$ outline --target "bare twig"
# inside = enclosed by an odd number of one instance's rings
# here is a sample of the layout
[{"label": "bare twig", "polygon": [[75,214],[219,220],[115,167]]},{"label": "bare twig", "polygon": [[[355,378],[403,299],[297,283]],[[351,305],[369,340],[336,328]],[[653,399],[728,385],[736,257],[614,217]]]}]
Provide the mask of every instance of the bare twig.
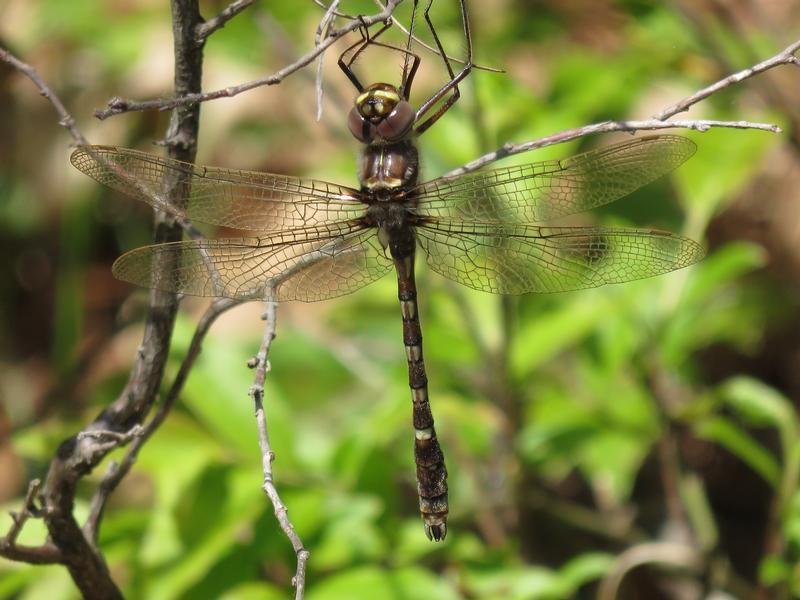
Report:
[{"label": "bare twig", "polygon": [[663,542],[659,543],[645,543],[634,546],[619,555],[615,564],[602,582],[597,596],[598,600],[616,600],[620,586],[625,576],[636,567],[647,564],[660,564],[671,569],[680,569],[698,573],[702,571],[703,563],[703,557],[699,552],[690,546],[674,543]]},{"label": "bare twig", "polygon": [[[422,47],[435,55],[440,56],[442,54],[438,49],[422,40],[415,35],[411,34],[411,39]],[[472,69],[496,73],[506,73],[503,69],[476,64],[472,64]],[[409,30],[397,19],[393,15],[390,18],[393,25],[397,26],[400,31],[409,36]],[[464,65],[466,64],[466,60],[447,54],[444,58],[449,61]],[[383,3],[379,0],[374,0],[375,4],[380,8],[384,8]]]},{"label": "bare twig", "polygon": [[17,544],[17,539],[28,519],[41,517],[42,509],[36,506],[36,501],[42,482],[38,479],[33,479],[29,484],[21,512],[9,512],[13,523],[6,535],[0,542],[0,556],[10,560],[25,562],[32,564],[56,564],[62,562],[63,558],[58,548],[49,543],[34,547]]},{"label": "bare twig", "polygon": [[98,430],[80,432],[77,436],[78,441],[90,438],[92,439],[103,440],[111,442],[116,446],[127,444],[133,439],[143,434],[143,429],[139,424],[135,424],[131,429],[126,432],[122,432]]},{"label": "bare twig", "polygon": [[76,125],[75,120],[66,109],[58,96],[49,87],[33,67],[17,58],[7,50],[0,46],[0,60],[4,61],[27,76],[39,90],[41,94],[53,105],[59,116],[59,125],[64,127],[69,131],[76,143],[83,145],[88,144],[88,142]]},{"label": "bare twig", "polygon": [[384,22],[390,17],[396,6],[402,0],[389,0],[386,9],[374,15],[365,17],[361,20],[352,22],[339,29],[331,29],[326,39],[293,63],[268,76],[233,86],[206,93],[193,93],[173,98],[138,101],[116,97],[109,100],[107,109],[95,111],[95,116],[100,119],[104,119],[119,114],[132,111],[155,110],[163,111],[182,106],[196,104],[223,97],[232,97],[255,88],[267,85],[274,85],[281,82],[288,76],[311,63],[344,35],[363,26],[369,26],[379,22]]},{"label": "bare twig", "polygon": [[123,164],[117,163],[102,151],[98,151],[96,147],[88,145],[82,147],[81,150],[99,164],[103,165],[124,183],[127,187],[126,193],[149,203],[153,208],[166,214],[176,224],[183,229],[188,236],[197,240],[206,238],[194,225],[183,209],[172,202],[168,196],[169,186],[166,190],[156,189],[143,181],[134,174],[128,171]]},{"label": "bare twig", "polygon": [[[50,464],[42,493],[44,507],[42,515],[54,548],[58,550],[57,560],[67,568],[74,582],[84,597],[115,599],[122,598],[122,593],[112,577],[104,558],[91,539],[86,537],[77,522],[74,513],[75,497],[80,480],[94,469],[110,448],[89,436],[74,435],[62,443]],[[164,371],[177,308],[176,294],[153,290],[150,294],[149,311],[145,324],[144,339],[127,384],[117,399],[90,423],[83,431],[106,431],[125,432],[144,420],[156,397]],[[171,0],[175,45],[175,95],[200,92],[202,48],[195,43],[194,34],[196,26],[201,22],[196,0]],[[168,144],[170,157],[192,163],[195,155],[199,114],[196,106],[178,107],[172,115]],[[156,243],[176,241],[182,238],[181,229],[160,212],[156,212],[155,237]],[[186,188],[181,180],[169,180],[164,182],[171,202],[182,207]],[[162,261],[154,261],[153,268],[156,273],[171,267]],[[45,559],[50,560],[54,555],[50,548],[44,547]],[[86,140],[80,135],[79,141],[85,145]],[[36,561],[38,557],[31,554],[30,559]]]},{"label": "bare twig", "polygon": [[7,544],[5,540],[0,540],[0,557],[15,561],[41,565],[50,564],[62,564],[64,560],[64,556],[57,547],[49,543],[33,547],[15,544],[11,545]]},{"label": "bare twig", "polygon": [[664,120],[677,114],[686,111],[693,105],[707,98],[715,93],[760,73],[781,65],[788,64],[800,65],[800,60],[795,54],[800,48],[800,39],[774,56],[753,66],[731,75],[699,91],[658,113],[654,118],[660,120]]},{"label": "bare twig", "polygon": [[[335,19],[335,12],[339,4],[339,0],[334,0],[326,11],[322,18],[315,34],[315,45],[319,45],[324,37],[328,37],[328,32]],[[316,120],[320,121],[322,117],[323,103],[323,77],[324,53],[318,56],[315,84],[317,109]]]},{"label": "bare twig", "polygon": [[535,140],[518,144],[507,143],[500,148],[484,155],[456,169],[450,171],[444,176],[451,177],[474,171],[492,162],[517,154],[562,143],[578,138],[594,134],[614,132],[625,132],[634,133],[638,131],[680,128],[705,132],[712,128],[721,128],[753,129],[777,133],[782,130],[774,124],[742,121],[690,120],[661,121],[656,119],[648,120],[606,121],[566,130]]},{"label": "bare twig", "polygon": [[224,27],[227,22],[246,9],[253,4],[255,0],[235,0],[218,14],[214,17],[199,25],[196,29],[196,37],[197,43],[203,43],[212,34],[216,31]]},{"label": "bare twig", "polygon": [[254,401],[260,448],[262,457],[263,478],[263,489],[272,503],[276,517],[282,530],[290,541],[297,557],[296,573],[292,581],[296,589],[295,600],[304,599],[306,569],[309,553],[305,548],[288,516],[288,510],[279,495],[273,479],[272,466],[275,456],[270,444],[265,412],[263,407],[264,385],[269,365],[268,357],[271,344],[276,335],[277,315],[277,303],[271,301],[266,303],[265,328],[260,348],[254,362],[250,363],[256,370],[254,381],[249,393]]},{"label": "bare twig", "polygon": [[108,452],[118,447],[126,445],[133,439],[142,435],[143,429],[139,424],[135,424],[129,431],[120,432],[109,430],[88,430],[77,433],[76,440],[79,442],[89,439],[97,441],[94,447],[94,452]]},{"label": "bare twig", "polygon": [[[415,35],[411,33],[411,39],[422,47],[435,55],[440,56],[441,54],[438,49],[425,42]],[[497,73],[505,73],[503,69],[475,64],[472,64],[473,69]],[[409,35],[409,31],[393,14],[390,18],[392,25],[397,27],[404,35]],[[350,20],[355,20],[359,18],[357,15],[353,15],[342,12],[336,7],[333,11],[333,16],[340,17]],[[314,0],[316,5],[329,11],[332,9],[333,3],[328,7],[322,0]],[[457,57],[447,55],[447,60],[464,65],[466,61]],[[374,0],[374,2],[381,10],[385,9],[385,4],[379,0]]]},{"label": "bare twig", "polygon": [[[33,67],[17,58],[8,51],[0,47],[0,60],[9,64],[27,76],[40,91],[41,95],[48,99],[60,117],[59,124],[69,131],[77,145],[89,147],[89,142],[78,128],[73,117],[66,109],[60,99],[50,88]],[[188,218],[183,215],[171,213],[176,222],[180,226],[194,239],[202,239],[202,235],[194,226]],[[132,175],[129,182],[136,187],[141,185]],[[124,171],[117,169],[119,175],[124,175]],[[101,157],[96,160],[103,162]]]},{"label": "bare twig", "polygon": [[772,57],[756,65],[725,78],[693,94],[660,112],[654,118],[646,120],[606,121],[566,130],[535,140],[518,144],[509,143],[466,164],[447,173],[446,176],[455,176],[476,170],[487,164],[515,154],[562,143],[574,139],[594,134],[622,131],[633,133],[638,131],[677,128],[687,129],[705,132],[712,128],[725,128],[752,129],[778,133],[782,130],[774,124],[742,121],[694,120],[665,120],[717,92],[740,82],[754,75],[783,64],[800,65],[800,60],[795,54],[800,48],[800,39]]},{"label": "bare twig", "polygon": [[36,517],[40,516],[40,509],[36,507],[35,502],[41,486],[41,482],[38,478],[29,482],[28,489],[23,504],[23,508],[20,513],[12,512],[10,513],[13,523],[4,540],[5,544],[12,546],[16,543],[17,538],[27,520],[31,517]]},{"label": "bare twig", "polygon": [[142,447],[165,420],[178,398],[192,368],[201,351],[202,343],[211,326],[221,314],[242,302],[224,298],[215,300],[205,312],[199,321],[192,338],[187,353],[182,362],[170,389],[155,415],[144,427],[138,426],[138,432],[133,438],[133,442],[121,463],[112,463],[99,485],[91,501],[90,512],[83,529],[86,537],[96,543],[99,530],[99,525],[107,499],[133,466]]}]

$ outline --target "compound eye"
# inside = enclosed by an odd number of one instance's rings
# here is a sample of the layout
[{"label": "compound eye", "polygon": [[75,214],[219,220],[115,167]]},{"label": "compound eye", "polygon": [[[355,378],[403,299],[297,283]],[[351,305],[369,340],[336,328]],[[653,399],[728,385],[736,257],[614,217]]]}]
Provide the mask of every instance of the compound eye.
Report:
[{"label": "compound eye", "polygon": [[410,130],[413,125],[415,117],[415,112],[411,105],[405,100],[401,100],[397,104],[392,112],[377,125],[377,132],[380,137],[388,141],[395,141],[405,136]]},{"label": "compound eye", "polygon": [[348,126],[351,133],[361,142],[366,144],[372,142],[376,134],[374,125],[368,120],[363,117],[359,111],[358,107],[354,107],[350,112],[348,118]]}]

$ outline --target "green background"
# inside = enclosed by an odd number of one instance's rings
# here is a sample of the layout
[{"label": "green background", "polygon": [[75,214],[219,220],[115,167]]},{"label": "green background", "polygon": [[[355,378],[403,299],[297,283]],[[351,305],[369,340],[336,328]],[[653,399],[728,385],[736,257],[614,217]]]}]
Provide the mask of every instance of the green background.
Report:
[{"label": "green background", "polygon": [[[281,305],[265,398],[278,488],[310,556],[307,599],[542,599],[591,597],[619,561],[651,543],[674,543],[700,562],[698,571],[662,565],[639,567],[624,579],[623,598],[690,598],[695,591],[725,590],[737,597],[787,597],[800,592],[800,426],[795,408],[800,390],[798,181],[797,70],[786,67],[718,94],[683,117],[775,122],[785,128],[782,134],[722,129],[684,134],[698,143],[698,154],[678,171],[579,222],[660,227],[704,241],[710,255],[690,269],[653,279],[574,293],[503,298],[463,289],[418,265],[418,282],[432,405],[450,473],[451,524],[446,542],[433,545],[423,534],[416,506],[409,395],[394,277],[386,278],[350,296],[315,305]],[[150,209],[99,186],[68,166],[70,140],[31,83],[0,64],[0,499],[4,532],[30,478],[43,477],[57,444],[80,428],[120,392],[139,343],[145,294],[112,279],[109,267],[118,254],[150,241]],[[424,179],[435,177],[495,148],[605,119],[644,118],[713,81],[778,52],[800,31],[796,1],[760,7],[721,2],[499,1],[472,4],[476,61],[506,72],[475,71],[462,88],[462,100],[420,140]],[[295,557],[260,489],[261,471],[246,362],[259,348],[261,307],[253,304],[230,311],[215,325],[174,412],[145,448],[133,471],[111,498],[99,539],[115,579],[130,598],[290,598]],[[99,122],[91,114],[114,95],[141,99],[170,94],[172,70],[169,10],[162,1],[12,0],[0,6],[0,42],[35,66],[55,89],[92,142],[155,151],[169,119],[167,113],[134,113]],[[198,163],[309,176],[354,186],[357,148],[344,123],[355,92],[336,66],[337,45],[324,62],[324,112],[317,123],[313,67],[280,84],[202,106]],[[206,48],[204,89],[216,89],[272,73],[311,48],[322,10],[311,2],[261,2],[213,36]],[[0,597],[66,598],[78,595],[63,567],[28,567],[0,559]],[[188,298],[182,305],[165,385],[172,381],[206,301]],[[456,3],[437,0],[434,19],[451,54],[463,53]],[[560,157],[629,137],[618,134],[585,139],[514,158],[502,164]],[[399,59],[375,53],[356,65],[365,80],[398,80]],[[437,58],[422,50],[423,66],[411,102],[420,103],[444,78]],[[105,463],[83,484],[76,511],[83,515]],[[45,538],[41,523],[29,522],[19,541],[33,545]],[[372,3],[342,2],[347,12],[373,14]],[[203,15],[214,15],[225,3],[203,2]]]}]

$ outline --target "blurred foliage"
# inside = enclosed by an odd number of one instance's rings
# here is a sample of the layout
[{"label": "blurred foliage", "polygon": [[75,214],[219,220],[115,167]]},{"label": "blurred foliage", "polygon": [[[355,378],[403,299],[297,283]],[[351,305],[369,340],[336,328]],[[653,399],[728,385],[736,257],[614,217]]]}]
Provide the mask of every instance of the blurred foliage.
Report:
[{"label": "blurred foliage", "polygon": [[[458,288],[420,266],[419,288],[432,402],[450,473],[451,532],[441,545],[427,542],[417,515],[407,379],[393,277],[325,305],[282,305],[265,394],[276,481],[310,557],[308,599],[543,599],[591,597],[627,549],[648,541],[678,541],[702,553],[707,577],[674,576],[649,567],[624,588],[632,599],[721,589],[737,596],[761,588],[777,598],[800,594],[800,424],[797,417],[798,379],[798,293],[797,208],[784,202],[799,185],[793,114],[754,79],[694,108],[691,116],[772,121],[788,127],[785,135],[725,130],[686,134],[700,145],[696,156],[674,174],[597,213],[604,223],[656,226],[707,240],[709,257],[693,268],[655,279],[569,294],[500,298]],[[0,283],[0,498],[4,501],[0,531],[5,531],[29,479],[43,476],[56,446],[112,400],[122,387],[139,340],[143,295],[112,280],[109,265],[120,252],[149,242],[149,212],[68,170],[68,139],[27,80],[0,70],[0,242],[5,254]],[[471,4],[477,62],[507,70],[505,74],[473,72],[458,104],[421,140],[425,177],[433,177],[494,148],[603,119],[643,118],[694,90],[783,47],[799,12],[751,15],[735,3],[735,16],[713,10],[714,3],[503,1]],[[175,411],[142,452],[134,470],[113,496],[101,528],[101,544],[115,578],[131,598],[288,598],[295,557],[260,489],[261,467],[245,362],[259,346],[258,306],[239,308],[216,323]],[[41,70],[93,141],[145,148],[164,134],[166,114],[134,114],[95,123],[90,112],[114,95],[140,98],[170,93],[170,15],[165,2],[13,0],[0,8],[0,40]],[[308,175],[353,185],[356,147],[342,122],[354,94],[330,55],[325,62],[325,116],[315,123],[313,71],[303,71],[279,85],[203,106],[199,163]],[[206,89],[222,87],[273,72],[310,47],[321,10],[309,2],[266,3],[240,15],[212,38],[206,47]],[[65,569],[0,562],[0,598],[78,597]],[[187,300],[175,333],[167,386],[178,369],[204,302]],[[440,34],[454,56],[462,50],[455,3],[435,2]],[[398,61],[364,58],[356,65],[367,79],[397,79]],[[415,99],[424,98],[443,76],[437,58],[425,53]],[[560,157],[599,143],[589,138],[538,152],[535,159]],[[89,476],[76,512],[82,515],[105,466]],[[44,527],[32,520],[19,542],[43,542]],[[341,2],[350,13],[373,13],[372,2]],[[208,0],[202,13],[212,15],[226,3]]]}]

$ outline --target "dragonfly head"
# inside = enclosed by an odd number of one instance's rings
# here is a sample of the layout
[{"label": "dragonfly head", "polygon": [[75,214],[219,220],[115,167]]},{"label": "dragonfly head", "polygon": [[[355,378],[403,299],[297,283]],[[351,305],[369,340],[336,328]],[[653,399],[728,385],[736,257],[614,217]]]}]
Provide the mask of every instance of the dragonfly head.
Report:
[{"label": "dragonfly head", "polygon": [[399,141],[408,135],[412,129],[415,118],[415,113],[409,102],[402,97],[398,89],[393,85],[382,83],[377,83],[370,86],[356,98],[355,105],[349,115],[348,123],[351,133],[360,141],[365,144],[378,143],[387,143]]}]

